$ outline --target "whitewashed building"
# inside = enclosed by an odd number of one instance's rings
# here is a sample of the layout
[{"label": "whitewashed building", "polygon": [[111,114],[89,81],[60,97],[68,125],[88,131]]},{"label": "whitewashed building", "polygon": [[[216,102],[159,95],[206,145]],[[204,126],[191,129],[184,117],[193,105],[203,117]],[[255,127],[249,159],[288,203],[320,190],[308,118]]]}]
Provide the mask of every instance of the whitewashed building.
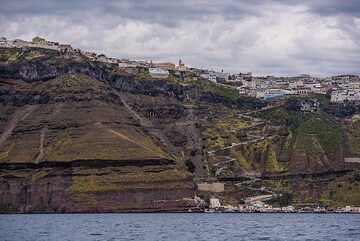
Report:
[{"label": "whitewashed building", "polygon": [[337,85],[342,86],[350,84],[348,83],[358,82],[360,81],[359,76],[355,75],[352,75],[348,74],[346,75],[342,75],[332,76],[331,78],[331,82],[333,85]]},{"label": "whitewashed building", "polygon": [[203,78],[213,82],[216,82],[216,75],[214,71],[207,71],[203,73],[199,76],[201,76]]},{"label": "whitewashed building", "polygon": [[221,207],[220,200],[217,198],[210,198],[209,203],[210,201],[210,208],[217,209],[215,208],[219,208]]},{"label": "whitewashed building", "polygon": [[149,72],[151,77],[158,78],[167,78],[169,76],[169,72],[170,71],[159,68],[156,68],[157,67],[153,68],[149,68]]},{"label": "whitewashed building", "polygon": [[8,42],[7,38],[3,37],[0,37],[0,47],[7,47],[8,43]]},{"label": "whitewashed building", "polygon": [[95,62],[96,61],[109,64],[118,64],[119,60],[115,58],[110,58],[102,54],[98,56],[95,58]]},{"label": "whitewashed building", "polygon": [[336,102],[340,103],[346,101],[360,101],[360,89],[338,89],[340,90],[333,91],[331,94],[331,102]]}]

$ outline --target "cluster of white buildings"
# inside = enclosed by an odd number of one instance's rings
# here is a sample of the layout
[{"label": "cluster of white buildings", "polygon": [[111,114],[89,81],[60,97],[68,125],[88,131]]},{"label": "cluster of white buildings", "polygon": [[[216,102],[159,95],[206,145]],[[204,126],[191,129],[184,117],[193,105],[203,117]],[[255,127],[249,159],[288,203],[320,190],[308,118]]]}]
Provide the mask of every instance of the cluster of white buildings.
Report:
[{"label": "cluster of white buildings", "polygon": [[360,207],[347,206],[334,209],[330,209],[330,210],[323,206],[317,206],[311,207],[307,206],[301,207],[295,207],[291,205],[283,207],[274,207],[263,202],[258,200],[258,201],[242,204],[235,206],[224,204],[217,198],[209,198],[209,208],[204,211],[209,213],[224,212],[229,212],[248,213],[252,213],[256,212],[261,213],[305,213],[303,212],[310,213],[325,213],[329,212],[342,213],[360,213]]},{"label": "cluster of white buildings", "polygon": [[334,102],[355,101],[359,101],[360,99],[360,93],[359,89],[335,89],[331,94],[331,101]]},{"label": "cluster of white buildings", "polygon": [[181,76],[189,70],[181,60],[179,60],[179,65],[176,65],[170,62],[166,62],[154,63],[151,61],[137,61],[126,59],[122,59],[112,58],[108,57],[103,54],[98,55],[93,52],[82,52],[85,56],[96,62],[101,62],[107,64],[114,64],[118,66],[118,68],[130,73],[138,73],[140,69],[147,70],[151,77],[156,78],[165,78],[169,77],[171,71],[176,75]]},{"label": "cluster of white buildings", "polygon": [[340,75],[324,78],[313,77],[307,74],[303,74],[299,76],[291,77],[279,77],[271,76],[261,77],[253,76],[251,72],[234,74],[205,70],[199,75],[202,77],[216,83],[227,84],[232,87],[238,89],[240,94],[253,96],[258,98],[269,99],[291,95],[301,95],[310,93],[327,94],[331,95],[331,102],[360,101],[360,80],[359,76],[353,75]]},{"label": "cluster of white buildings", "polygon": [[238,90],[240,94],[253,96],[258,98],[262,98],[266,100],[289,95],[301,95],[309,93],[331,94],[331,102],[360,101],[360,81],[359,76],[353,75],[340,75],[324,78],[313,77],[307,74],[303,74],[295,77],[281,77],[269,76],[263,77],[253,76],[251,72],[232,74],[227,73],[223,71],[219,72],[211,70],[206,70],[195,68],[188,68],[180,59],[178,65],[168,62],[155,63],[146,61],[136,61],[107,57],[106,55],[93,52],[82,51],[74,48],[71,45],[48,41],[43,38],[36,37],[30,42],[19,39],[9,40],[4,37],[0,37],[0,47],[17,48],[39,48],[55,50],[62,52],[78,52],[89,58],[90,60],[107,64],[116,65],[121,69],[127,72],[135,74],[139,73],[140,69],[147,71],[152,78],[168,78],[171,72],[177,76],[186,77],[191,73],[192,79],[203,78],[216,83],[229,85]]},{"label": "cluster of white buildings", "polygon": [[353,75],[337,75],[339,76],[335,76],[331,77],[331,83],[333,87],[332,89],[331,96],[331,101],[334,102],[355,101],[359,101],[360,99],[360,85],[359,76]]},{"label": "cluster of white buildings", "polygon": [[281,212],[297,212],[297,211],[293,206],[279,207],[273,207],[270,205],[264,204],[263,202],[259,201],[254,202],[243,205],[241,204],[237,206],[229,205],[228,204],[222,205],[220,200],[217,198],[210,198],[209,201],[209,208],[204,210],[206,211],[205,212],[213,213],[218,212],[232,212],[245,213],[260,212],[264,213]]},{"label": "cluster of white buildings", "polygon": [[224,81],[228,80],[229,76],[229,74],[222,71],[221,72],[217,72],[212,70],[205,70],[200,74],[200,78],[201,77],[205,79],[209,80],[213,82],[218,82],[222,80]]},{"label": "cluster of white buildings", "polygon": [[20,39],[8,40],[8,39],[4,37],[0,37],[0,47],[15,48],[40,48],[45,49],[56,50],[62,52],[68,51],[71,52],[78,51],[71,47],[73,46],[66,44],[60,44],[56,42],[54,42],[48,41],[43,38],[37,37],[33,38],[31,42]]},{"label": "cluster of white buildings", "polygon": [[187,76],[189,69],[180,59],[177,66],[170,62],[166,62],[154,63],[151,61],[135,61],[127,59],[122,59],[107,57],[106,55],[88,51],[82,51],[78,49],[73,48],[70,44],[60,44],[62,43],[48,41],[43,38],[37,37],[33,38],[31,42],[19,39],[9,40],[4,37],[0,37],[0,47],[13,48],[38,48],[55,50],[61,52],[76,52],[81,54],[85,56],[91,60],[91,61],[104,63],[106,64],[117,65],[121,69],[127,72],[138,74],[140,69],[144,69],[149,73],[151,77],[156,78],[166,78],[170,76],[170,71],[176,75],[183,77]]}]

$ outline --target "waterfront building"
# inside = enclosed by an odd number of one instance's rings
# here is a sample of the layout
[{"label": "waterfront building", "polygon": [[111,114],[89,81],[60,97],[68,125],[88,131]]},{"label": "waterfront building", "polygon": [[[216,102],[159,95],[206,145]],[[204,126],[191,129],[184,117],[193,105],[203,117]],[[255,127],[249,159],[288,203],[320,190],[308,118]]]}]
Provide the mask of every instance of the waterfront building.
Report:
[{"label": "waterfront building", "polygon": [[204,183],[199,183],[197,184],[198,188],[198,190],[202,191],[215,192],[223,192],[225,190],[224,185],[224,183],[216,182],[217,183],[212,183],[202,182]]},{"label": "waterfront building", "polygon": [[216,209],[221,207],[220,200],[217,198],[210,198],[209,203],[210,201],[210,208]]}]

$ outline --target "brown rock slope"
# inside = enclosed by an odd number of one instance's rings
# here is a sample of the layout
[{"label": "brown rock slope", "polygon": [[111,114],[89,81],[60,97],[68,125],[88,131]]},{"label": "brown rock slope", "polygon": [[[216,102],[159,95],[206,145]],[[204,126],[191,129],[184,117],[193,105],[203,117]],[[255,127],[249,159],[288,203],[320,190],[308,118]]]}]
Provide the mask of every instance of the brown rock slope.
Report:
[{"label": "brown rock slope", "polygon": [[166,153],[162,148],[155,144],[150,136],[144,132],[138,119],[123,103],[117,92],[107,85],[87,76],[77,74],[73,75],[67,74],[47,81],[28,84],[18,80],[2,79],[0,85],[2,92],[2,98],[0,130],[0,196],[1,212],[90,212],[187,210],[193,203],[186,200],[194,197],[194,186],[190,174],[179,167],[175,160]]}]

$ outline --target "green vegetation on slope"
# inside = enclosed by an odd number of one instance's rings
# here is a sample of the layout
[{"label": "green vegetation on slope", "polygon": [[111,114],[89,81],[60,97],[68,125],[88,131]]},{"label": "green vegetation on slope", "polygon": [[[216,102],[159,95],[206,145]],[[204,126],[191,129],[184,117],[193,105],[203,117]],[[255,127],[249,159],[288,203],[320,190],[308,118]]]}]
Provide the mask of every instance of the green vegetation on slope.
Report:
[{"label": "green vegetation on slope", "polygon": [[348,137],[347,141],[348,151],[348,157],[359,157],[360,155],[360,120],[354,120],[347,124],[347,129]]},{"label": "green vegetation on slope", "polygon": [[217,85],[208,81],[205,86],[203,90],[209,92],[211,92],[217,95],[228,98],[233,101],[236,101],[239,97],[239,91],[233,88],[222,86]]},{"label": "green vegetation on slope", "polygon": [[314,148],[319,144],[326,154],[329,154],[342,148],[343,142],[342,129],[342,125],[336,122],[330,120],[323,116],[323,118],[319,117],[313,117],[305,122],[301,124],[297,130],[297,138],[296,149],[305,152],[306,154],[310,154],[314,152]]},{"label": "green vegetation on slope", "polygon": [[347,205],[359,206],[360,202],[360,171],[355,171],[349,173],[346,175],[336,179],[330,182],[328,188],[329,189],[322,193],[321,200],[327,206],[336,208],[337,207],[341,207]]},{"label": "green vegetation on slope", "polygon": [[26,50],[19,48],[0,48],[0,63],[2,62],[6,64],[8,64],[19,60],[24,58],[29,59],[45,56],[49,57],[50,56],[54,56],[59,55],[59,52],[55,50],[46,49],[38,48],[27,48]]}]

